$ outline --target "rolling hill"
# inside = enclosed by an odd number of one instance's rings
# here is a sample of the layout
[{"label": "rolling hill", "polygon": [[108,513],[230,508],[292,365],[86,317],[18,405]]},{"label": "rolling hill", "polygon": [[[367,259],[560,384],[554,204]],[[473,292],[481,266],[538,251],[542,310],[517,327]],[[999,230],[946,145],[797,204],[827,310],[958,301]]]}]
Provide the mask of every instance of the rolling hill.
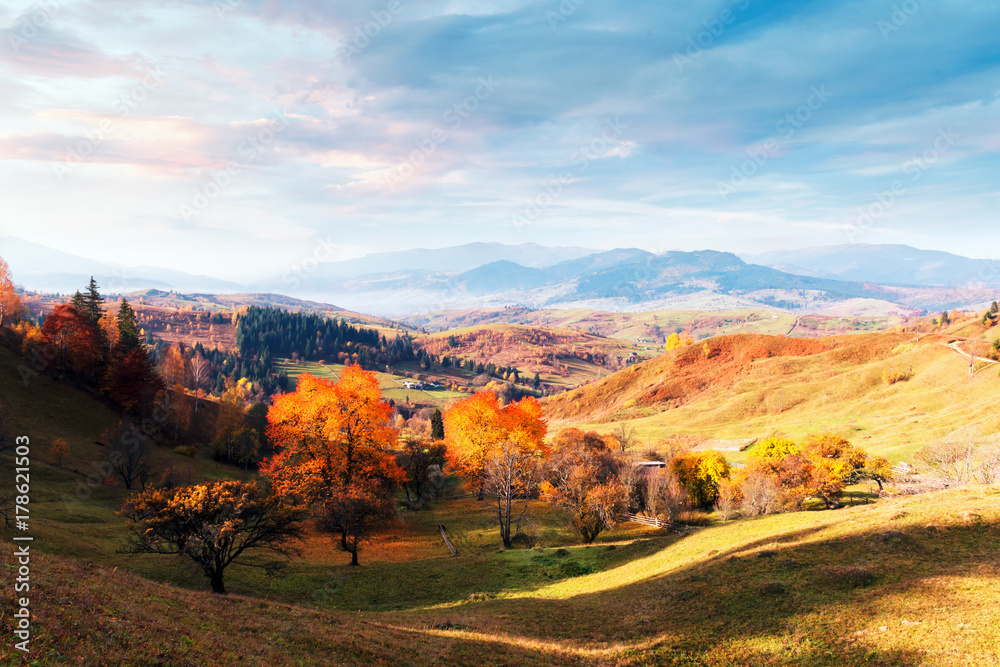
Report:
[{"label": "rolling hill", "polygon": [[[989,433],[1000,431],[995,403],[1000,384],[996,365],[977,361],[975,377],[969,378],[968,360],[947,345],[957,337],[944,334],[880,333],[803,340],[751,334],[722,336],[659,357],[543,401],[551,429],[573,425],[609,431],[615,422],[626,421],[635,427],[643,444],[680,433],[708,438],[746,440],[780,432],[794,438],[817,432],[834,432],[874,453],[888,456],[892,461],[909,460],[918,449],[970,423]],[[909,378],[890,384],[885,378],[895,374]],[[726,455],[738,461],[740,455]]]},{"label": "rolling hill", "polygon": [[[977,486],[826,511],[806,511],[737,521],[673,534],[624,523],[589,546],[578,545],[560,508],[539,501],[531,507],[537,548],[497,551],[492,504],[466,500],[439,501],[426,511],[406,512],[363,550],[362,567],[351,568],[329,539],[310,530],[301,559],[292,560],[284,577],[274,579],[253,570],[232,570],[228,596],[212,595],[193,565],[165,556],[128,557],[116,552],[124,530],[114,511],[128,491],[90,476],[105,454],[93,440],[118,417],[98,399],[65,383],[38,376],[24,386],[17,373],[17,357],[0,348],[0,398],[9,430],[32,435],[32,664],[309,665],[676,665],[988,665],[1000,663],[1000,595],[995,582],[1000,570],[1000,486]],[[748,397],[746,382],[833,383],[840,377],[845,393],[855,389],[853,376],[874,371],[890,359],[925,360],[908,383],[953,405],[954,419],[967,419],[995,396],[995,374],[980,374],[963,394],[950,376],[959,356],[941,344],[949,338],[925,336],[913,350],[892,347],[900,336],[887,334],[823,341],[746,336],[719,353],[719,368],[731,373],[727,395]],[[213,462],[204,447],[193,460],[166,449],[157,450],[158,463],[189,466],[191,480],[244,476],[239,469]],[[617,376],[656,378],[653,371],[684,353],[643,362]],[[61,468],[50,461],[46,447],[55,436],[68,439],[72,452]],[[461,552],[446,558],[437,525],[446,523]],[[14,547],[8,529],[0,540],[4,571],[12,572]],[[691,386],[691,402],[667,412],[675,414],[721,392]],[[856,400],[907,405],[916,395],[878,397],[873,390]],[[8,599],[0,626],[11,635],[11,603]],[[649,387],[621,387],[642,398]],[[0,462],[9,471],[10,453],[1,453]],[[966,407],[972,393],[985,395]],[[891,414],[882,429],[900,420]],[[9,642],[0,655],[12,658]]]}]

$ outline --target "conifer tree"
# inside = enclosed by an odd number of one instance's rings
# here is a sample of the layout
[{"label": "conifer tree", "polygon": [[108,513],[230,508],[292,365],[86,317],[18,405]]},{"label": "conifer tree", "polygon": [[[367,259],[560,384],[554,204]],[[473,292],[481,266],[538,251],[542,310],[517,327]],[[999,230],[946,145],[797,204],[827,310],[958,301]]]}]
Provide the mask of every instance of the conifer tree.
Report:
[{"label": "conifer tree", "polygon": [[[81,311],[97,326],[103,314],[103,305],[105,301],[104,297],[99,293],[99,287],[92,275],[86,290],[86,295],[81,295]],[[81,293],[77,292],[78,296]]]},{"label": "conifer tree", "polygon": [[123,297],[117,318],[119,335],[118,336],[117,346],[119,350],[123,354],[141,345],[135,312],[127,301]]}]

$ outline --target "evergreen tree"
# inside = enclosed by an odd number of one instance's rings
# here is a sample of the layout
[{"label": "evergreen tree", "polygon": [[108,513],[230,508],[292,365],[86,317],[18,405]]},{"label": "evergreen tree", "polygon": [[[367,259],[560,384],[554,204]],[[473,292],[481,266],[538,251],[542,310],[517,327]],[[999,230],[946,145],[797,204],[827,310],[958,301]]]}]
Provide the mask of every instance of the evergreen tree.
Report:
[{"label": "evergreen tree", "polygon": [[70,303],[74,308],[82,313],[86,313],[86,303],[84,297],[78,290],[71,299]]},{"label": "evergreen tree", "polygon": [[440,410],[436,409],[431,418],[431,438],[439,440],[443,440],[445,436],[443,417]]},{"label": "evergreen tree", "polygon": [[117,317],[119,334],[117,344],[117,349],[123,354],[141,345],[135,312],[127,301],[123,298]]},{"label": "evergreen tree", "polygon": [[82,302],[82,312],[89,317],[96,327],[103,314],[103,305],[105,301],[104,297],[98,291],[99,286],[92,275],[86,289],[88,294],[81,296]]},{"label": "evergreen tree", "polygon": [[993,301],[990,308],[990,313],[993,315],[999,314],[997,313],[1000,312],[1000,305],[998,305],[997,301]]}]

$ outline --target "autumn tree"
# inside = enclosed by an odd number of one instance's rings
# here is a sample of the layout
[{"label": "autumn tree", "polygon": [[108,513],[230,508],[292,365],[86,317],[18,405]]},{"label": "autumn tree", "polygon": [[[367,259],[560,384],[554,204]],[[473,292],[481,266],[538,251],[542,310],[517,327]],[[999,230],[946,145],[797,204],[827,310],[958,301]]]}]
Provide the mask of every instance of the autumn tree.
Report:
[{"label": "autumn tree", "polygon": [[[219,480],[187,487],[149,489],[128,499],[118,514],[126,518],[130,535],[121,553],[179,555],[194,561],[209,580],[214,593],[225,594],[224,573],[233,564],[262,569],[269,574],[278,573],[290,555],[300,553],[289,541],[300,539],[303,533],[299,523],[305,517],[302,509],[285,505],[281,498],[258,483],[233,480]],[[262,560],[252,552],[267,552],[281,556],[285,560]]]},{"label": "autumn tree", "polygon": [[602,436],[594,432],[585,433],[575,428],[562,429],[554,440],[545,475],[546,484],[543,489],[554,496],[556,502],[570,512],[572,525],[581,535],[585,543],[592,543],[602,531],[613,528],[619,515],[627,511],[627,494],[619,478],[620,467],[631,464],[615,454]]},{"label": "autumn tree", "polygon": [[61,438],[56,438],[51,444],[49,451],[50,456],[55,460],[58,467],[62,467],[63,460],[70,451],[69,445],[65,439]]},{"label": "autumn tree", "polygon": [[625,422],[619,422],[617,426],[613,429],[612,434],[621,452],[625,452],[631,449],[634,445],[636,441],[636,429]]},{"label": "autumn tree", "polygon": [[479,392],[452,405],[443,415],[449,459],[453,467],[465,477],[479,500],[483,499],[485,491],[485,469],[493,450],[509,440],[529,453],[535,452],[542,456],[547,455],[548,449],[544,440],[546,425],[541,416],[541,407],[534,398],[529,397],[502,407],[494,391]]},{"label": "autumn tree", "polygon": [[720,452],[713,450],[704,451],[689,451],[676,456],[670,463],[670,468],[687,492],[689,503],[694,507],[707,507],[713,504],[718,497],[718,486],[721,481],[730,478],[730,464]]},{"label": "autumn tree", "polygon": [[73,372],[78,375],[93,375],[102,357],[102,347],[95,326],[78,310],[69,304],[60,304],[45,319],[41,331],[42,336],[47,344],[52,346],[56,353],[54,364],[57,369]]},{"label": "autumn tree", "polygon": [[14,321],[22,315],[23,311],[23,304],[20,297],[15,290],[12,273],[6,261],[0,256],[0,327],[5,326]]},{"label": "autumn tree", "polygon": [[129,415],[140,416],[152,408],[157,395],[163,388],[162,380],[156,372],[149,354],[144,346],[139,345],[122,354],[117,349],[106,373],[105,383],[108,396],[115,402]]},{"label": "autumn tree", "polygon": [[740,498],[740,490],[734,480],[725,480],[719,483],[718,492],[718,496],[715,507],[717,513],[724,523],[728,521],[735,513],[738,507]]},{"label": "autumn tree", "polygon": [[[500,527],[501,539],[504,548],[513,547],[513,538],[521,532],[522,522],[528,511],[530,497],[537,487],[540,480],[539,456],[519,445],[516,441],[506,440],[498,445],[490,448],[487,452],[482,473],[483,488],[495,498],[497,519]],[[515,505],[519,505],[515,522],[514,511]]]},{"label": "autumn tree", "polygon": [[358,565],[357,546],[369,533],[372,527],[392,516],[395,504],[390,502],[405,476],[392,455],[398,434],[391,426],[393,408],[383,400],[377,377],[357,366],[346,366],[337,382],[317,378],[308,373],[300,376],[296,391],[278,396],[268,411],[268,434],[278,453],[263,464],[261,470],[281,495],[298,497],[313,505],[322,517],[325,526],[340,536],[340,547],[352,555],[352,565]]},{"label": "autumn tree", "polygon": [[447,448],[442,441],[429,441],[411,437],[404,441],[402,449],[397,455],[397,463],[406,474],[406,478],[403,487],[409,502],[412,493],[417,502],[433,493],[438,492],[443,481],[441,471],[446,461]]},{"label": "autumn tree", "polygon": [[178,386],[183,386],[185,382],[187,374],[187,363],[180,342],[168,346],[163,352],[159,366],[159,371],[167,388],[173,389]]},{"label": "autumn tree", "polygon": [[195,415],[198,412],[199,400],[205,387],[208,382],[210,373],[210,363],[197,351],[190,361],[190,375],[192,388],[195,393]]},{"label": "autumn tree", "polygon": [[645,512],[654,517],[661,518],[670,523],[676,522],[681,512],[687,504],[687,493],[676,474],[668,468],[652,468],[645,471]]}]

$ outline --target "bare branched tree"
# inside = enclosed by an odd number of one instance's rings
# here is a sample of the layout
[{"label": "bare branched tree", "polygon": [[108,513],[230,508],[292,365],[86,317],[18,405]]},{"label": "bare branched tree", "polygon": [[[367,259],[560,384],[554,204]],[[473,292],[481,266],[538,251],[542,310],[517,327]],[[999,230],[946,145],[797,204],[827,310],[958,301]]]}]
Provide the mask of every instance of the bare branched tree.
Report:
[{"label": "bare branched tree", "polygon": [[636,429],[625,422],[621,422],[613,429],[612,434],[620,449],[624,453],[633,447],[637,440]]},{"label": "bare branched tree", "polygon": [[113,473],[121,479],[127,489],[132,489],[134,484],[138,481],[144,489],[150,473],[149,460],[149,437],[133,424],[129,422],[121,422],[103,435],[102,440],[107,446],[107,459]]},{"label": "bare branched tree", "polygon": [[[507,441],[495,449],[486,462],[484,480],[485,491],[495,497],[497,505],[497,516],[500,527],[502,543],[505,548],[511,548],[513,538],[520,530],[528,511],[530,494],[536,489],[540,479],[540,468],[537,457],[524,451],[514,443]],[[514,519],[515,505],[518,506],[516,520]]]},{"label": "bare branched tree", "polygon": [[918,460],[929,468],[932,472],[951,484],[964,485],[973,481],[976,467],[976,457],[981,437],[976,427],[966,426],[950,434],[938,442],[924,447],[917,455]]},{"label": "bare branched tree", "polygon": [[190,362],[190,371],[192,386],[195,392],[195,415],[198,410],[200,392],[205,386],[208,380],[210,368],[209,362],[197,352]]},{"label": "bare branched tree", "polygon": [[654,517],[661,518],[667,522],[674,523],[686,505],[687,494],[674,473],[666,468],[656,468],[647,471],[645,494],[646,512]]},{"label": "bare branched tree", "polygon": [[773,477],[762,472],[754,472],[747,477],[743,484],[742,491],[743,499],[741,505],[741,512],[743,516],[750,517],[774,513],[780,510],[782,503],[782,497],[781,490],[777,482]]}]

